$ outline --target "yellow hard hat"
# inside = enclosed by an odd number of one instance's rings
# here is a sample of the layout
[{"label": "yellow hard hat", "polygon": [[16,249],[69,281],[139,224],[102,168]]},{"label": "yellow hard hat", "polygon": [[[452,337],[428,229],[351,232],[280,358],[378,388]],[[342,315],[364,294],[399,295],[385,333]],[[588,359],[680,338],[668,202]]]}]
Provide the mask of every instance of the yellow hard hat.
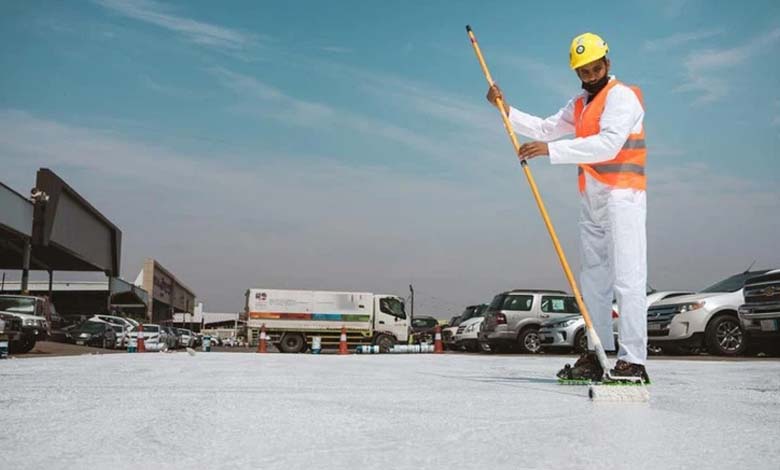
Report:
[{"label": "yellow hard hat", "polygon": [[588,32],[575,37],[572,41],[570,49],[570,65],[571,69],[575,69],[604,57],[608,52],[608,45],[601,37],[595,34]]}]

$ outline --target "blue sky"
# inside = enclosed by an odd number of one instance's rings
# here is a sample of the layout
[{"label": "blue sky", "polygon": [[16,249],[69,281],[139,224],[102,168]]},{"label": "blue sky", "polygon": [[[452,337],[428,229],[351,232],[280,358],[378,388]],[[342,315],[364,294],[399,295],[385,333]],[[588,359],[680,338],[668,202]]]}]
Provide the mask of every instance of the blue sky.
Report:
[{"label": "blue sky", "polygon": [[[512,104],[535,115],[553,114],[580,86],[567,64],[568,45],[573,35],[592,30],[608,40],[615,75],[644,89],[649,150],[648,233],[651,283],[661,288],[700,288],[757,260],[757,266],[779,266],[780,158],[780,6],[775,2],[633,1],[606,3],[587,11],[579,3],[501,2],[177,2],[96,0],[81,2],[4,2],[0,7],[0,153],[3,182],[23,193],[33,184],[35,169],[50,166],[124,231],[123,273],[132,280],[146,257],[157,258],[192,286],[209,310],[240,309],[243,289],[253,286],[346,289],[404,293],[409,282],[415,282],[419,309],[437,315],[455,313],[466,304],[487,301],[498,290],[521,286],[566,287],[563,277],[497,114],[484,100],[486,86],[463,27],[472,24],[493,74]],[[532,166],[572,264],[577,267],[575,170],[537,161]]]}]

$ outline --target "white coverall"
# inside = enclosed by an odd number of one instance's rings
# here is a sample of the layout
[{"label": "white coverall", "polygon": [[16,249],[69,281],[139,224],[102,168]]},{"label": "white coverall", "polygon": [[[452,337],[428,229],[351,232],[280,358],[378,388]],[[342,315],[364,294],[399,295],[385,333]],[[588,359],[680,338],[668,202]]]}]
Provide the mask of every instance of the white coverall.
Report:
[{"label": "white coverall", "polygon": [[[615,349],[611,319],[613,295],[617,300],[619,311],[618,329],[620,346],[617,359],[631,363],[645,365],[647,353],[646,287],[647,283],[646,244],[646,193],[642,190],[613,188],[600,182],[585,171],[586,187],[581,196],[580,225],[580,247],[581,263],[580,286],[584,301],[592,318],[594,328],[607,352]],[[555,115],[542,119],[511,108],[509,118],[515,131],[532,139],[547,142],[551,164],[589,164],[613,159],[625,143],[630,133],[642,132],[644,111],[634,92],[627,86],[619,84],[609,89],[600,123],[600,133],[592,136],[549,142],[575,132],[574,105],[579,95],[572,99]],[[589,337],[589,348],[593,350],[593,344]],[[577,184],[574,177],[571,184]]]}]

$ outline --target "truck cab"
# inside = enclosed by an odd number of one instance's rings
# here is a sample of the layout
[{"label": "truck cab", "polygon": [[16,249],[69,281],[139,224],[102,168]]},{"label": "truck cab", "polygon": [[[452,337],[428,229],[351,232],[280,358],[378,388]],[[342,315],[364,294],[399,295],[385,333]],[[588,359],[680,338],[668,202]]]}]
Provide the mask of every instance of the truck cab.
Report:
[{"label": "truck cab", "polygon": [[22,295],[0,295],[0,311],[14,316],[22,322],[22,329],[20,339],[9,341],[9,348],[12,353],[26,353],[33,349],[36,342],[46,339],[50,332],[51,320],[60,320],[52,303],[45,297]]},{"label": "truck cab", "polygon": [[[374,300],[377,304],[374,317],[374,336],[373,343],[379,345],[381,350],[385,346],[388,350],[396,342],[405,343],[408,339],[410,324],[406,314],[404,302],[398,297],[389,295],[377,295]],[[381,336],[390,336],[386,339]],[[392,337],[392,344],[389,343]]]}]

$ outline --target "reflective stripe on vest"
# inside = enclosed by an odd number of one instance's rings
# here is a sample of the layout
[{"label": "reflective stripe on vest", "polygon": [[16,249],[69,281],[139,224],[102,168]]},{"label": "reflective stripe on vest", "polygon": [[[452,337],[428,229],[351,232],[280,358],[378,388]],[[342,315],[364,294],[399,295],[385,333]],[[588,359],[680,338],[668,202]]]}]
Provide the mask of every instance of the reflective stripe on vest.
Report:
[{"label": "reflective stripe on vest", "polygon": [[[585,191],[585,172],[589,173],[593,178],[609,186],[621,188],[630,188],[642,190],[646,189],[645,167],[646,153],[644,128],[641,132],[629,135],[621,149],[613,159],[608,161],[585,165],[579,165],[578,169],[579,191]],[[580,138],[598,134],[600,130],[600,119],[604,109],[608,92],[620,82],[614,79],[586,105],[582,96],[575,101],[575,135]],[[630,86],[632,90],[636,95],[643,106],[643,101],[641,92],[638,87]]]},{"label": "reflective stripe on vest", "polygon": [[[645,168],[640,165],[625,163],[620,163],[616,164],[606,164],[590,165],[591,169],[599,174],[620,173],[632,173],[641,175],[645,175]],[[579,166],[578,171],[579,176],[585,171]]]}]

